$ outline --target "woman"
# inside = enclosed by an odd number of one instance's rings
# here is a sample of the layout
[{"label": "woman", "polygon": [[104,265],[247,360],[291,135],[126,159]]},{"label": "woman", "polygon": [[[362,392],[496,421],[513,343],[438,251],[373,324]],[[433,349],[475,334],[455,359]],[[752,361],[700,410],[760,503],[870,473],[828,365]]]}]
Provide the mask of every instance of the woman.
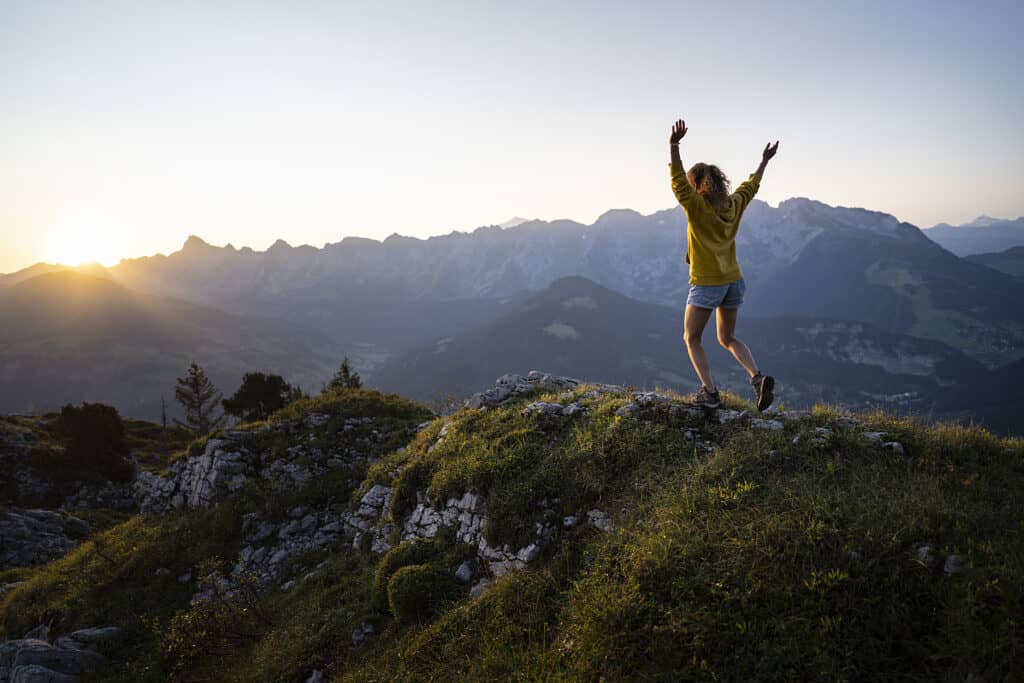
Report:
[{"label": "woman", "polygon": [[679,120],[673,125],[670,137],[672,189],[688,218],[686,262],[690,265],[690,286],[685,315],[684,336],[690,358],[702,385],[695,400],[696,404],[709,408],[719,408],[721,400],[701,344],[702,333],[713,312],[717,308],[717,332],[719,343],[729,350],[750,376],[758,411],[766,409],[773,401],[774,378],[760,372],[748,347],[734,335],[738,312],[746,287],[735,255],[735,238],[743,212],[756,193],[767,163],[777,152],[779,142],[766,145],[757,171],[733,193],[729,195],[729,181],[717,166],[697,162],[687,174],[682,164],[679,145],[687,131],[684,120]]}]

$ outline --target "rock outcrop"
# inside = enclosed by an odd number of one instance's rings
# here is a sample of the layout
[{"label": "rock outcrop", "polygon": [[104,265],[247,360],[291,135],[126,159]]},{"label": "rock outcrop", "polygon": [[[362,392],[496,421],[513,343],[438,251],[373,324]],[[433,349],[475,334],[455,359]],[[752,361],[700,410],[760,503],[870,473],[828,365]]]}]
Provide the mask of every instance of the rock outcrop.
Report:
[{"label": "rock outcrop", "polygon": [[40,505],[51,489],[50,483],[39,476],[30,463],[29,448],[37,439],[36,433],[15,431],[7,433],[0,433],[0,488],[7,494],[2,502],[29,506]]},{"label": "rock outcrop", "polygon": [[76,541],[88,536],[90,525],[80,518],[64,513],[38,509],[29,510],[10,508],[0,514],[0,569],[31,566],[47,562],[63,555],[76,545]]},{"label": "rock outcrop", "polygon": [[104,627],[79,630],[58,638],[51,644],[46,638],[46,629],[35,629],[23,639],[0,640],[0,683],[74,683],[83,674],[101,667],[107,663],[107,659],[98,651],[100,643],[118,636],[121,631],[116,627]]},{"label": "rock outcrop", "polygon": [[[367,454],[352,446],[339,446],[333,450],[307,446],[304,442],[312,436],[311,431],[329,421],[329,416],[313,413],[301,420],[278,423],[250,431],[228,431],[208,440],[201,454],[181,459],[172,463],[167,476],[141,471],[133,486],[133,493],[140,510],[144,512],[165,512],[170,510],[203,508],[238,490],[250,480],[273,481],[284,486],[302,486],[333,468],[368,459]],[[259,445],[260,437],[267,435],[288,435],[293,444],[281,454]],[[373,425],[373,417],[348,418],[343,426],[345,430]],[[372,430],[367,437],[359,437],[367,445],[387,438],[391,435]]]}]

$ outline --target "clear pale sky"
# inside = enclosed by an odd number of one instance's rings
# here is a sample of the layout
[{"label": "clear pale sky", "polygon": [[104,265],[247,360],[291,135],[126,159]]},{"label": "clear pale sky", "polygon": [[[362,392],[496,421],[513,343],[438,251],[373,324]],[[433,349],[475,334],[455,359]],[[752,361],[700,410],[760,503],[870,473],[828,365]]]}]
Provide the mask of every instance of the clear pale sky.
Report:
[{"label": "clear pale sky", "polygon": [[738,182],[755,168],[765,142],[782,140],[758,197],[773,204],[792,195],[885,211],[918,225],[967,222],[980,214],[1014,218],[1024,213],[1021,166],[1024,161],[1024,4],[1019,1],[734,2],[727,9],[707,2],[353,2],[192,2],[0,0],[0,273],[41,261],[80,262],[175,251],[192,232],[212,243],[265,248],[278,238],[319,246],[351,234],[381,239],[394,232],[421,237],[502,222],[513,216],[590,222],[609,208],[631,208],[647,213],[674,206],[667,175],[667,137],[674,118],[687,119],[683,162],[714,161]]}]

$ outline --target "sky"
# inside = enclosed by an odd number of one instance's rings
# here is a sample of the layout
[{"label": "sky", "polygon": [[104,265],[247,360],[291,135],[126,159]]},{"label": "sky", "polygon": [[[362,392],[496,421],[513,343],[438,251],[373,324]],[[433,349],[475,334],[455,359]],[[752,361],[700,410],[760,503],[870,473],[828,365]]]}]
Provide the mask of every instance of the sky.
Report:
[{"label": "sky", "polygon": [[967,222],[981,214],[1012,219],[1024,213],[1019,177],[1024,155],[1024,41],[1020,40],[1024,3],[1013,1],[757,2],[508,2],[206,1],[0,0],[0,272],[10,272],[39,261],[77,263],[176,251],[191,233],[213,243],[265,249],[277,239],[318,246],[353,235],[382,239],[393,233],[421,237],[505,222],[513,216],[592,222],[608,209],[631,208],[646,214],[674,206],[667,173],[669,126],[682,117],[690,129],[682,145],[683,163],[717,162],[736,183],[756,169],[765,142],[781,140],[758,197],[773,205],[793,195],[887,212],[919,226]]}]

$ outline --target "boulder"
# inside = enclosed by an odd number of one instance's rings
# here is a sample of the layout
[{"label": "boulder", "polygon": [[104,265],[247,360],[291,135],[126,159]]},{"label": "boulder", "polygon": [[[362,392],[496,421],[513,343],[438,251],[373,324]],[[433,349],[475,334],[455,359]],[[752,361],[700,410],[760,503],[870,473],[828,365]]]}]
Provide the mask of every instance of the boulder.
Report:
[{"label": "boulder", "polygon": [[68,514],[46,510],[30,510],[15,508],[9,508],[0,514],[0,569],[31,566],[47,562],[63,555],[77,545],[72,538],[80,539],[87,536],[90,529],[89,524],[83,520]]}]

